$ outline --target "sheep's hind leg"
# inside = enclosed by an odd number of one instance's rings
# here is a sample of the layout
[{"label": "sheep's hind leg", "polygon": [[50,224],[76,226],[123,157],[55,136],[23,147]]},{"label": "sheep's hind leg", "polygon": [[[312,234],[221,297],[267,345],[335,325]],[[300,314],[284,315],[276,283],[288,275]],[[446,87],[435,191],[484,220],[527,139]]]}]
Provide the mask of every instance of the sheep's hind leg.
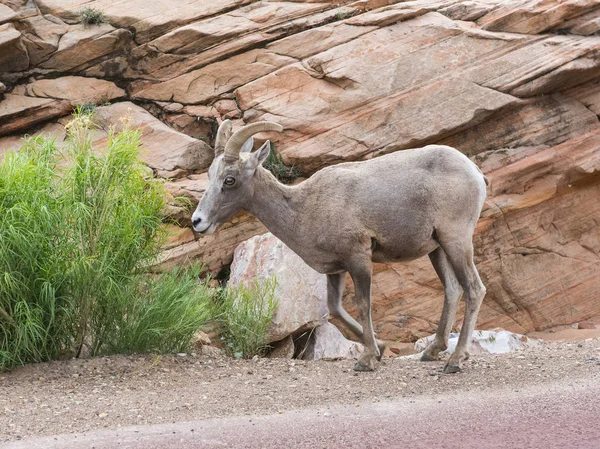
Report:
[{"label": "sheep's hind leg", "polygon": [[355,299],[362,325],[362,341],[364,345],[364,349],[363,353],[354,367],[354,371],[373,371],[375,368],[375,359],[380,359],[380,351],[377,345],[372,325],[371,310],[371,287],[372,267],[369,260],[369,264],[360,264],[352,268],[350,272],[355,288]]},{"label": "sheep's hind leg", "polygon": [[[329,274],[327,276],[327,282],[328,304],[329,310],[332,317],[339,318],[350,331],[361,341],[363,341],[363,328],[343,307],[342,302],[342,298],[345,286],[347,272],[341,272],[343,273]],[[377,346],[380,352],[377,360],[381,360],[381,356],[385,348],[385,343],[380,340],[376,340]]]},{"label": "sheep's hind leg", "polygon": [[448,256],[458,280],[465,293],[466,304],[464,318],[458,342],[455,350],[449,359],[444,369],[444,373],[454,373],[461,370],[461,362],[469,358],[468,348],[475,326],[480,307],[486,292],[485,287],[482,282],[473,261],[473,248],[469,240],[469,244],[454,246],[454,251],[444,248]]},{"label": "sheep's hind leg", "polygon": [[461,295],[460,286],[448,259],[442,248],[439,247],[429,254],[431,262],[442,283],[444,290],[444,304],[442,313],[435,337],[435,338],[423,352],[421,357],[421,361],[436,361],[439,357],[439,353],[446,350],[448,346],[448,338],[455,319],[457,305]]}]

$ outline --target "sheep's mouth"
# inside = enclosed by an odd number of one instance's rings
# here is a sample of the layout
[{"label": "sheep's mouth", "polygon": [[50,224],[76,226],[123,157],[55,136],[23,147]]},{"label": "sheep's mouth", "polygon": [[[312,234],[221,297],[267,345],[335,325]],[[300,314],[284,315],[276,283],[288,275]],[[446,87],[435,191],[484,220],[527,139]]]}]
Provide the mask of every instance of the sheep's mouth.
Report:
[{"label": "sheep's mouth", "polygon": [[218,224],[210,222],[208,225],[200,227],[194,226],[194,230],[197,232],[202,235],[209,235],[213,233],[216,229],[218,225]]}]

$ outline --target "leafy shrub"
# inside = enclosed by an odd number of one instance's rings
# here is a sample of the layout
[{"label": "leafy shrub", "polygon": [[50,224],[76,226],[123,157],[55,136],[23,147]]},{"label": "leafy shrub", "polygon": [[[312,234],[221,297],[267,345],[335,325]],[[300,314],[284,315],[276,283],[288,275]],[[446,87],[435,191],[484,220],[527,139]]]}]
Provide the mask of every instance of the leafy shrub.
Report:
[{"label": "leafy shrub", "polygon": [[52,141],[37,137],[26,140],[18,153],[7,155],[0,165],[0,369],[23,363],[43,361],[64,356],[92,355],[117,351],[180,350],[207,317],[210,292],[197,282],[200,268],[196,267],[187,272],[178,271],[152,279],[145,273],[147,267],[158,255],[162,242],[160,212],[164,206],[164,188],[162,184],[146,177],[145,167],[138,160],[140,133],[130,129],[109,135],[106,149],[100,153],[93,150],[90,138],[91,118],[86,114],[79,114],[68,128],[69,137],[65,151],[59,151]]},{"label": "leafy shrub", "polygon": [[118,325],[118,332],[112,333],[112,339],[106,342],[108,353],[136,353],[151,352],[174,353],[187,351],[192,337],[210,318],[213,294],[206,284],[197,282],[204,268],[200,265],[195,265],[190,268],[184,269],[179,268],[155,278],[144,277],[141,283],[143,294],[139,300],[129,300],[126,311]]},{"label": "leafy shrub", "polygon": [[80,13],[80,18],[81,16],[80,22],[84,24],[85,26],[94,24],[98,24],[107,23],[106,15],[100,10],[89,7],[85,7]]},{"label": "leafy shrub", "polygon": [[274,295],[276,284],[275,279],[270,279],[262,285],[256,282],[250,288],[242,285],[235,287],[229,286],[222,290],[213,312],[215,321],[220,325],[222,338],[225,342],[228,351],[234,358],[250,358],[256,355],[262,355],[268,347],[267,340],[269,327],[273,314],[277,307],[277,302]]}]

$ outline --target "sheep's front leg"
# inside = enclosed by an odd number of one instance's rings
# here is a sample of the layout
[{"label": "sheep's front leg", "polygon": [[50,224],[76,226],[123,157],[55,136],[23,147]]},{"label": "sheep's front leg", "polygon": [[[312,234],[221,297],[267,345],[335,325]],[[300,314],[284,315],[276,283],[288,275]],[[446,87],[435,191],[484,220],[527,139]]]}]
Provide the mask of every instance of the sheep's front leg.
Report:
[{"label": "sheep's front leg", "polygon": [[363,263],[349,270],[355,286],[355,299],[359,314],[359,318],[362,323],[362,339],[364,346],[364,351],[354,367],[354,371],[372,371],[375,367],[375,359],[380,358],[380,353],[373,329],[371,315],[371,289],[372,263],[367,264]]},{"label": "sheep's front leg", "polygon": [[[327,282],[328,304],[330,314],[332,317],[340,319],[344,324],[359,340],[363,341],[363,330],[361,325],[351,316],[347,312],[343,307],[342,303],[342,299],[346,278],[346,272],[330,274],[327,275]],[[385,342],[376,339],[377,346],[380,352],[379,360],[385,348]]]}]

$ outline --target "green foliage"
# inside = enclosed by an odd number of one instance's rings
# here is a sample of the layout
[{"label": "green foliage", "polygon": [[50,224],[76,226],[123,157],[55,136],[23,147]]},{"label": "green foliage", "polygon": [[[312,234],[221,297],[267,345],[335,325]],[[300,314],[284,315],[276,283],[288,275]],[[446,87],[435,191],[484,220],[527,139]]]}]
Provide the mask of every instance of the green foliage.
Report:
[{"label": "green foliage", "polygon": [[290,167],[284,164],[281,156],[276,153],[273,149],[269,155],[263,166],[268,170],[280,181],[285,184],[289,184],[293,183],[296,179],[302,175],[302,173],[297,167],[293,166]]},{"label": "green foliage", "polygon": [[57,357],[68,344],[71,333],[70,324],[75,317],[71,298],[64,293],[69,280],[67,275],[68,265],[66,258],[69,252],[61,243],[66,237],[62,224],[63,217],[61,201],[53,193],[57,181],[56,172],[55,148],[53,143],[39,138],[26,140],[19,153],[6,155],[0,167],[0,369],[28,361],[46,360]]},{"label": "green foliage", "polygon": [[106,148],[101,153],[93,150],[90,138],[91,114],[79,113],[68,128],[69,137],[64,151],[59,151],[52,142],[39,137],[27,139],[18,153],[7,155],[0,166],[0,369],[20,364],[82,354],[91,355],[119,351],[166,350],[182,350],[195,330],[206,320],[210,295],[205,287],[198,284],[199,267],[187,272],[176,271],[151,280],[145,272],[147,267],[158,255],[162,241],[160,213],[164,205],[164,186],[157,181],[146,178],[146,170],[138,159],[140,133],[127,128],[121,134],[110,133]]},{"label": "green foliage", "polygon": [[[176,269],[171,272],[165,273],[154,279],[145,277],[141,283],[143,294],[139,300],[128,300],[127,309],[118,325],[118,332],[112,334],[112,339],[106,342],[106,353],[133,353],[156,352],[169,353],[186,352],[194,333],[204,325],[210,318],[213,293],[205,284],[198,281],[203,269],[201,265],[195,265],[188,269]],[[135,291],[135,296],[139,296],[139,292]]]},{"label": "green foliage", "polygon": [[262,355],[268,347],[267,340],[268,330],[273,314],[277,307],[277,301],[274,295],[276,284],[276,279],[270,279],[262,285],[257,282],[251,287],[240,286],[234,287],[229,286],[221,291],[220,297],[216,304],[213,312],[216,322],[220,324],[222,338],[225,342],[229,353],[236,358],[250,358],[256,355]]},{"label": "green foliage", "polygon": [[106,17],[103,11],[89,7],[85,7],[80,13],[80,18],[81,16],[80,22],[84,24],[85,26],[94,24],[98,24],[107,23]]},{"label": "green foliage", "polygon": [[337,20],[343,20],[351,16],[352,15],[346,12],[341,9],[338,9],[336,12],[336,16]]}]

